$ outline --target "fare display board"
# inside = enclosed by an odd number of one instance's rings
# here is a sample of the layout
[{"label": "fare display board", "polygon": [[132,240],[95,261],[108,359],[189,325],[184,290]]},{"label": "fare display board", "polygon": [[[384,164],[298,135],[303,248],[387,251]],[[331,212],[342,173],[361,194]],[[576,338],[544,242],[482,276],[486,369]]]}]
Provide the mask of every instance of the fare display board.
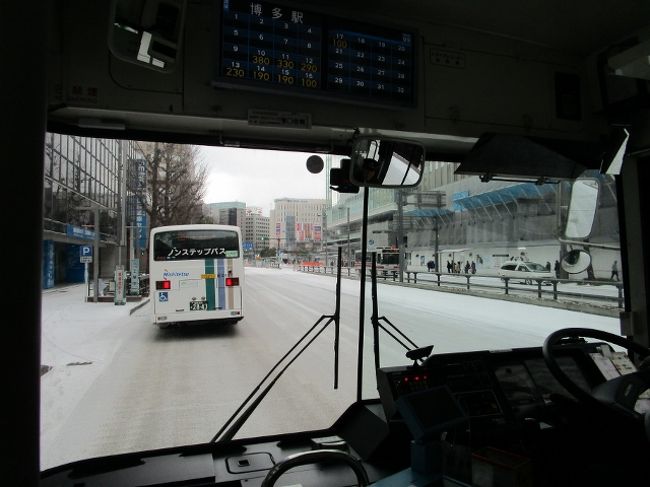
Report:
[{"label": "fare display board", "polygon": [[273,3],[237,0],[222,0],[221,51],[218,80],[230,84],[266,87],[298,93],[329,95],[335,98],[362,99],[377,103],[411,106],[415,103],[414,37],[412,33],[365,24],[314,13]]}]

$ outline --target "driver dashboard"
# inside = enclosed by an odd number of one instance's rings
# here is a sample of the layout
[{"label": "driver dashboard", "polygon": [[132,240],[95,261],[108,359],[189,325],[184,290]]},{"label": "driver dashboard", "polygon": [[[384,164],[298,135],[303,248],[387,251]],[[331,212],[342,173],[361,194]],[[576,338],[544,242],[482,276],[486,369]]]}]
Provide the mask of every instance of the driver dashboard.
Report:
[{"label": "driver dashboard", "polygon": [[[381,368],[377,375],[380,397],[387,419],[398,420],[400,415],[395,402],[403,395],[443,385],[447,386],[456,400],[469,418],[472,427],[477,428],[499,427],[518,420],[539,416],[559,398],[571,399],[570,395],[551,373],[544,362],[541,349],[537,347],[510,350],[486,351],[433,355],[422,365]],[[563,346],[557,357],[558,363],[571,380],[586,391],[605,379],[592,358],[592,354],[601,355],[602,347],[610,347],[604,344],[582,342]]]}]

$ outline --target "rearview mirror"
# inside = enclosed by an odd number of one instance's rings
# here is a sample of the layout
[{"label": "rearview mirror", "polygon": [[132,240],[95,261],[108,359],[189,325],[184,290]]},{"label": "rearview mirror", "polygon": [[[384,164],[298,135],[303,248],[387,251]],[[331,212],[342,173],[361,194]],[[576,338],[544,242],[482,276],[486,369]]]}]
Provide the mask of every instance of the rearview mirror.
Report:
[{"label": "rearview mirror", "polygon": [[583,179],[578,179],[573,183],[565,231],[565,238],[570,239],[587,239],[591,234],[598,204],[599,186],[598,180],[591,178],[585,178]]},{"label": "rearview mirror", "polygon": [[422,178],[425,158],[424,147],[417,142],[394,139],[386,139],[375,137],[360,137],[354,141],[352,153],[350,178],[351,182],[360,187],[380,187],[391,188],[416,186]]}]

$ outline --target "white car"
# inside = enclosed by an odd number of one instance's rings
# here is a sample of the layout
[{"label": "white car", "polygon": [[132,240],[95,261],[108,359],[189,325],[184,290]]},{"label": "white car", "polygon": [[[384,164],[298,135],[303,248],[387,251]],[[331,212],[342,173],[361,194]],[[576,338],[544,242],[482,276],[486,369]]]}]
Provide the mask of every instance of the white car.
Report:
[{"label": "white car", "polygon": [[554,279],[555,277],[553,271],[547,269],[544,265],[532,262],[518,261],[509,261],[503,264],[502,264],[498,271],[498,275],[502,278],[519,279],[523,280],[527,284],[533,284],[538,279]]}]

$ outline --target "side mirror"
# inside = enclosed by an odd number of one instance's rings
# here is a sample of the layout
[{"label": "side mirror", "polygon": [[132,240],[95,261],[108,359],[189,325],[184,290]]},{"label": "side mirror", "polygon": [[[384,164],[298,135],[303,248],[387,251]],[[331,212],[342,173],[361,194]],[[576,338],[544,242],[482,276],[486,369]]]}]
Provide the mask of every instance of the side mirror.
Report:
[{"label": "side mirror", "polygon": [[591,178],[586,178],[582,179],[578,179],[573,183],[570,202],[568,209],[568,215],[565,230],[565,239],[587,239],[591,234],[593,225],[595,218],[598,202],[599,190],[599,183],[597,179]]},{"label": "side mirror", "polygon": [[350,178],[352,183],[361,187],[380,187],[391,188],[416,186],[421,180],[423,173],[425,154],[424,148],[420,143],[411,141],[395,139],[387,139],[376,137],[360,137],[354,141],[352,152]]},{"label": "side mirror", "polygon": [[587,270],[591,262],[591,258],[590,254],[583,250],[574,249],[567,253],[563,258],[561,264],[562,269],[571,274],[578,274]]},{"label": "side mirror", "polygon": [[118,59],[150,69],[165,72],[171,72],[175,67],[181,52],[180,45],[183,34],[184,20],[187,0],[112,0],[111,7],[108,41],[109,50]]}]

